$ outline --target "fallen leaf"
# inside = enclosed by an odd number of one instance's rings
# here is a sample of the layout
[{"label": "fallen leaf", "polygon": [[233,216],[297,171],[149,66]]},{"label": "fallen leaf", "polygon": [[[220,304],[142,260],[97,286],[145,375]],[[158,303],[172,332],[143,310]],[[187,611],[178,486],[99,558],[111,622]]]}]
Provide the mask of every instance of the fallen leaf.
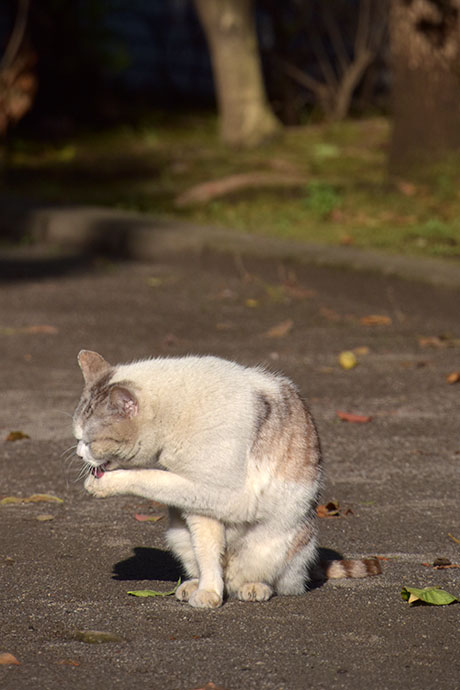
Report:
[{"label": "fallen leaf", "polygon": [[354,423],[367,423],[372,421],[372,416],[362,415],[340,411],[337,411],[337,416],[343,421]]},{"label": "fallen leaf", "polygon": [[433,605],[448,605],[459,600],[458,598],[444,590],[434,587],[427,587],[422,589],[411,587],[402,587],[401,594],[402,598],[411,605],[418,603]]},{"label": "fallen leaf", "polygon": [[12,431],[5,437],[5,441],[12,442],[13,442],[25,439],[30,439],[29,435],[21,431]]},{"label": "fallen leaf", "polygon": [[283,283],[283,287],[288,296],[297,299],[305,299],[310,298],[316,295],[316,291],[311,289],[307,289],[303,287],[294,279],[288,279]]},{"label": "fallen leaf", "polygon": [[0,653],[0,665],[20,665],[20,663],[16,657],[10,653],[4,652],[5,653]]},{"label": "fallen leaf", "polygon": [[34,325],[36,326],[31,326],[21,329],[21,333],[32,334],[51,334],[53,335],[59,332],[58,328],[50,325]]},{"label": "fallen leaf", "polygon": [[154,523],[160,520],[165,516],[161,515],[151,515],[135,513],[135,519],[140,522],[152,522]]},{"label": "fallen leaf", "polygon": [[7,496],[0,500],[0,505],[16,504],[21,503],[22,503],[24,499],[17,497],[11,496]]},{"label": "fallen leaf", "polygon": [[252,298],[248,298],[245,302],[245,306],[249,308],[257,308],[259,305],[259,301],[256,299]]},{"label": "fallen leaf", "polygon": [[321,504],[317,506],[316,511],[317,517],[322,518],[339,517],[340,514],[339,509],[339,503],[333,499],[326,504]]},{"label": "fallen leaf", "polygon": [[112,642],[121,642],[124,640],[118,635],[110,632],[94,630],[74,630],[70,635],[71,639],[72,639],[90,644],[96,644]]},{"label": "fallen leaf", "polygon": [[460,544],[460,539],[456,538],[456,537],[449,533],[448,534],[449,538],[453,540],[455,543]]},{"label": "fallen leaf", "polygon": [[360,323],[364,325],[374,326],[379,325],[391,325],[392,321],[390,317],[383,315],[368,315],[360,319]]},{"label": "fallen leaf", "polygon": [[437,570],[452,569],[460,569],[460,564],[453,564],[449,559],[445,558],[437,558],[431,563],[422,563],[423,566],[433,568]]},{"label": "fallen leaf", "polygon": [[271,338],[280,338],[284,337],[292,330],[294,323],[292,319],[287,319],[269,329],[265,334],[266,337]]},{"label": "fallen leaf", "polygon": [[446,379],[448,384],[454,384],[460,382],[460,371],[455,371],[448,375]]},{"label": "fallen leaf", "polygon": [[36,517],[36,519],[37,521],[44,522],[52,520],[56,517],[55,516],[51,514],[41,514]]},{"label": "fallen leaf", "polygon": [[219,686],[212,682],[207,682],[206,685],[195,688],[192,690],[225,690],[224,686]]},{"label": "fallen leaf", "polygon": [[320,309],[320,313],[323,317],[332,322],[334,322],[341,321],[343,317],[337,312],[335,310],[325,307],[321,307]]},{"label": "fallen leaf", "polygon": [[26,503],[37,503],[41,502],[56,503],[63,504],[64,500],[56,496],[48,494],[34,494],[22,500]]},{"label": "fallen leaf", "polygon": [[0,335],[5,335],[10,336],[24,334],[51,334],[53,335],[59,332],[57,328],[53,326],[47,325],[32,325],[34,326],[20,327],[4,327],[0,328]]},{"label": "fallen leaf", "polygon": [[[349,246],[353,245],[355,241],[353,236],[349,234],[344,234],[340,239],[340,244],[344,246]],[[333,220],[340,220],[340,218],[333,217]]]},{"label": "fallen leaf", "polygon": [[365,356],[369,354],[371,349],[367,346],[359,346],[355,348],[353,348],[352,352],[356,355],[361,356]]},{"label": "fallen leaf", "polygon": [[439,557],[434,560],[434,561],[432,565],[435,567],[447,566],[451,565],[451,561],[447,558],[443,557]]},{"label": "fallen leaf", "polygon": [[340,353],[338,358],[340,366],[345,370],[349,370],[357,366],[358,361],[355,355],[352,351],[344,351]]},{"label": "fallen leaf", "polygon": [[450,334],[443,334],[435,336],[421,336],[417,339],[420,347],[431,347],[439,349],[449,348],[454,347],[460,347],[460,339],[452,337]]},{"label": "fallen leaf", "polygon": [[63,659],[56,662],[56,663],[60,665],[64,665],[76,667],[80,665],[80,662],[74,659]]},{"label": "fallen leaf", "polygon": [[178,581],[173,589],[166,592],[164,592],[153,590],[138,590],[128,591],[127,594],[142,598],[159,596],[164,597],[174,595],[181,582],[181,577]]}]

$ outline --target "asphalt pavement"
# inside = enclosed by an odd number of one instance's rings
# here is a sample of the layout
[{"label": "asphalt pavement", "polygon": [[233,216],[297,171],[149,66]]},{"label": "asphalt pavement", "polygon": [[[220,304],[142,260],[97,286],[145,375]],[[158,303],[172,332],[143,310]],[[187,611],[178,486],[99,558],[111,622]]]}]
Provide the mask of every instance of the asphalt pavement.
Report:
[{"label": "asphalt pavement", "polygon": [[[219,687],[226,690],[385,689],[415,688],[453,690],[460,688],[460,606],[411,606],[401,598],[402,587],[440,587],[460,598],[460,460],[460,384],[454,375],[460,371],[460,281],[430,280],[424,262],[411,261],[415,273],[389,269],[399,258],[379,258],[383,270],[372,264],[356,266],[342,252],[340,261],[327,261],[265,246],[201,240],[196,246],[171,242],[147,250],[116,241],[116,255],[88,253],[87,234],[83,242],[60,242],[43,232],[39,246],[9,248],[0,256],[0,351],[1,393],[0,432],[0,687],[9,690],[91,689],[184,690]],[[81,348],[96,350],[114,364],[154,355],[177,356],[189,353],[210,353],[249,364],[261,363],[292,376],[309,402],[319,429],[327,474],[322,500],[339,514],[320,518],[321,546],[348,556],[379,556],[384,573],[364,580],[332,580],[299,597],[275,597],[265,604],[228,601],[216,611],[196,610],[169,597],[136,598],[126,593],[139,588],[170,592],[181,573],[164,548],[165,509],[142,499],[124,496],[98,501],[84,492],[71,431],[71,416],[83,386],[75,356]],[[342,351],[353,351],[358,365],[345,370],[338,361]],[[459,262],[439,263],[439,274],[459,276]],[[88,629],[109,633],[109,641],[91,644]],[[337,413],[364,417],[362,421],[344,421]],[[18,663],[2,663],[2,653],[12,654]],[[193,243],[194,229],[181,231]],[[438,558],[449,567],[432,567]]]}]

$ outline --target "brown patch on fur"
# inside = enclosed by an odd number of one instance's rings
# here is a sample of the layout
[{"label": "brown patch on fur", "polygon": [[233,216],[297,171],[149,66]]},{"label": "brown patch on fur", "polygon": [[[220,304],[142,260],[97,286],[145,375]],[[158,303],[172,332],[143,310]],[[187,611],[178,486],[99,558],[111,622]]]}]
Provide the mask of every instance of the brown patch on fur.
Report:
[{"label": "brown patch on fur", "polygon": [[310,542],[315,533],[314,526],[310,523],[305,523],[299,530],[296,535],[287,554],[287,561],[291,560],[300,550]]},{"label": "brown patch on fur", "polygon": [[270,397],[263,393],[258,394],[256,399],[257,411],[257,423],[255,431],[255,438],[252,449],[255,456],[265,463],[271,465],[276,476],[288,481],[313,481],[318,477],[320,458],[320,450],[317,432],[309,412],[294,386],[285,383],[280,386],[280,395],[274,395]]}]

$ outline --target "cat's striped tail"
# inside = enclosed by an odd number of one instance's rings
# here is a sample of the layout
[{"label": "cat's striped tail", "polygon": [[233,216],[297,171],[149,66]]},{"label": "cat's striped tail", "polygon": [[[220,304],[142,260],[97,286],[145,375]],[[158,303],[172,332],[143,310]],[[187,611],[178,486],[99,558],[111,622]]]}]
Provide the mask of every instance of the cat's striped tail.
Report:
[{"label": "cat's striped tail", "polygon": [[323,577],[327,579],[348,578],[361,578],[381,574],[382,570],[379,560],[375,557],[370,558],[356,559],[328,560],[321,560],[319,564]]}]

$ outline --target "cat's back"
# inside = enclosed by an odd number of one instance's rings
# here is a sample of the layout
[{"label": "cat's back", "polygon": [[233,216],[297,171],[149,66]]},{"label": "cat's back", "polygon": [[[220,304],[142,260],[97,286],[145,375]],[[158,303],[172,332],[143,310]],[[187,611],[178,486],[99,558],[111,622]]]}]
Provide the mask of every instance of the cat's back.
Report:
[{"label": "cat's back", "polygon": [[275,393],[282,383],[288,380],[265,370],[261,367],[247,367],[236,362],[209,355],[201,356],[192,355],[181,357],[160,357],[137,361],[129,364],[122,364],[117,367],[111,382],[131,381],[144,390],[150,390],[154,393],[161,389],[167,389],[174,392],[178,391],[185,395],[189,393],[206,393],[206,395],[222,395],[227,399],[231,399],[232,394],[240,393],[250,393],[259,389]]}]

